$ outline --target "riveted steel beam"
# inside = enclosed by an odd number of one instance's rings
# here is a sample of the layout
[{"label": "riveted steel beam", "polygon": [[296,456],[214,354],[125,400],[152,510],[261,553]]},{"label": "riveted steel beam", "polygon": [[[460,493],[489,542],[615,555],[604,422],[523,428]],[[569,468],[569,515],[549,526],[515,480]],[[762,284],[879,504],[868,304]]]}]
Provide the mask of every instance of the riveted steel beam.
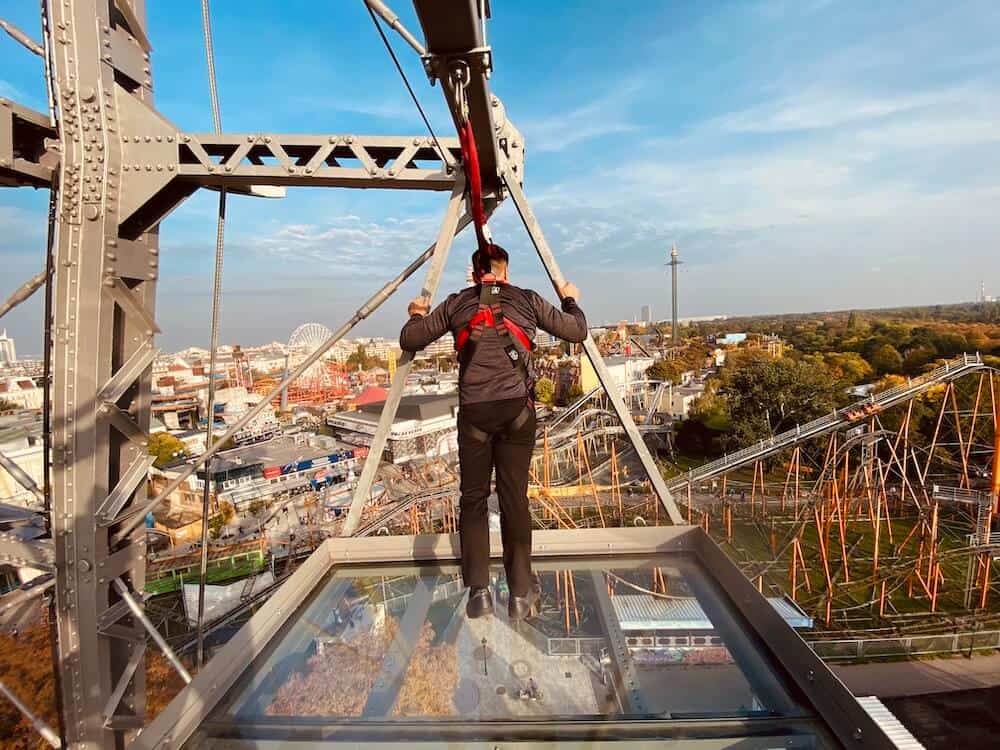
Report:
[{"label": "riveted steel beam", "polygon": [[55,167],[58,162],[58,154],[53,147],[57,135],[49,120],[48,116],[0,96],[0,186],[20,186],[47,187],[51,185]]},{"label": "riveted steel beam", "polygon": [[28,567],[48,572],[53,571],[55,562],[53,546],[51,540],[39,539],[26,541],[12,534],[0,533],[0,561],[17,566]]},{"label": "riveted steel beam", "polygon": [[[146,476],[135,482],[134,467],[145,464],[151,398],[149,368],[141,366],[152,347],[151,336],[156,331],[154,302],[158,265],[157,231],[143,232],[124,239],[118,232],[122,200],[122,110],[134,103],[148,110],[151,102],[149,62],[143,49],[144,0],[130,0],[125,14],[106,0],[66,0],[45,4],[48,60],[54,82],[56,118],[60,125],[58,177],[49,182],[58,186],[54,254],[51,357],[53,378],[51,406],[51,524],[56,556],[55,612],[63,726],[67,745],[85,750],[120,746],[129,740],[128,716],[144,716],[144,671],[139,664],[130,680],[122,681],[134,656],[129,642],[100,632],[129,612],[111,587],[111,580],[120,575],[137,592],[144,587],[144,530],[124,535],[98,521],[99,511],[110,503],[121,512],[146,499]],[[124,684],[115,713],[124,718],[106,727],[103,713],[116,687]],[[135,619],[119,622],[119,628],[143,632]],[[99,396],[115,400],[109,406]]]},{"label": "riveted steel beam", "polygon": [[468,82],[465,87],[468,115],[472,125],[478,153],[482,181],[485,189],[500,190],[501,184],[498,138],[499,126],[502,122],[502,106],[497,98],[490,93],[488,79],[492,69],[492,55],[485,39],[485,18],[480,14],[486,5],[479,0],[414,0],[414,6],[425,37],[426,53],[423,57],[426,71],[432,80],[440,80],[457,127],[460,117],[449,79],[451,72],[457,64],[468,71]]},{"label": "riveted steel beam", "polygon": [[183,134],[141,102],[123,98],[122,179],[124,186],[121,220],[123,235],[131,236],[161,219],[200,186],[267,196],[262,186],[300,186],[402,189],[442,191],[453,189],[461,150],[456,138],[439,139],[447,157],[443,161],[432,140],[425,136],[292,135],[272,134]]}]

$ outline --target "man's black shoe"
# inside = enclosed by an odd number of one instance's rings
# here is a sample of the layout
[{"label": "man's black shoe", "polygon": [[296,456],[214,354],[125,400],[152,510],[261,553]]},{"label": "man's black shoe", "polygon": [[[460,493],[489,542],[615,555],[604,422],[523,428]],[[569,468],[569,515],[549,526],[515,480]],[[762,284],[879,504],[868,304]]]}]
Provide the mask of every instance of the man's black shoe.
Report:
[{"label": "man's black shoe", "polygon": [[518,596],[510,595],[508,605],[508,615],[511,620],[521,620],[536,614],[540,597],[539,590],[533,587],[529,591],[526,596]]},{"label": "man's black shoe", "polygon": [[470,588],[468,601],[466,608],[467,617],[474,619],[494,614],[494,603],[489,587],[484,587],[474,586]]}]

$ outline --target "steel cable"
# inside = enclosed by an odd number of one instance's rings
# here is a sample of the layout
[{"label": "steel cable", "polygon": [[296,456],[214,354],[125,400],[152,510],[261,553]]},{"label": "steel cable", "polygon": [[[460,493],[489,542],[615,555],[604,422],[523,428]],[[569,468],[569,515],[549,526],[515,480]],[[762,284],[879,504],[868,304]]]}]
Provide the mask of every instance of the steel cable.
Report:
[{"label": "steel cable", "polygon": [[[222,186],[219,196],[216,239],[210,342],[210,356],[207,407],[206,450],[212,447],[216,383],[216,370],[220,311],[221,307],[225,220],[227,191]],[[200,669],[204,659],[204,635],[203,631],[205,604],[205,592],[207,580],[209,512],[211,477],[211,460],[205,464],[205,477],[203,490],[201,544],[197,620],[197,664]],[[215,64],[209,0],[202,0],[203,35],[214,129],[218,135],[222,129]]]},{"label": "steel cable", "polygon": [[449,158],[449,154],[442,147],[398,59],[376,15],[370,6],[366,3],[366,8],[410,96],[434,142],[444,164],[449,167],[454,166]]}]

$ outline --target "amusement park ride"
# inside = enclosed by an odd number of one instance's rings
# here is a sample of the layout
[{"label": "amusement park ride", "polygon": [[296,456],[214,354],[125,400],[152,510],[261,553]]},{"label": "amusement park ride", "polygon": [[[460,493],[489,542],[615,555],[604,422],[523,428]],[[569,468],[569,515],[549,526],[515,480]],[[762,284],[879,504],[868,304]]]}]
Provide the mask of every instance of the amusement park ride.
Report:
[{"label": "amusement park ride", "polygon": [[[406,663],[437,591],[434,571],[449,571],[457,557],[456,535],[354,538],[380,462],[366,461],[341,538],[328,539],[193,679],[144,614],[145,517],[231,437],[304,375],[325,389],[325,373],[314,369],[333,344],[373,312],[428,260],[422,293],[434,297],[453,237],[475,220],[466,189],[480,180],[487,214],[504,199],[512,200],[555,288],[564,280],[522,188],[525,142],[488,86],[494,63],[485,32],[489,0],[414,0],[425,42],[418,41],[382,2],[365,2],[419,54],[431,82],[440,84],[458,130],[473,134],[478,170],[470,166],[456,137],[183,133],[155,109],[144,0],[48,0],[42,3],[43,43],[9,27],[8,33],[44,59],[51,111],[43,113],[0,99],[0,185],[48,188],[51,192],[47,271],[27,284],[24,295],[46,286],[46,474],[44,488],[33,487],[48,511],[49,535],[32,543],[0,536],[0,558],[51,572],[61,742],[72,748],[155,748],[328,744],[382,747],[420,740],[421,746],[581,746],[669,740],[698,747],[893,747],[881,728],[697,525],[688,526],[591,338],[583,346],[671,527],[547,530],[536,533],[534,551],[541,571],[566,569],[561,585],[575,594],[585,580],[608,643],[597,670],[618,702],[606,711],[502,721],[402,721],[391,710]],[[155,356],[159,223],[198,188],[255,195],[285,185],[447,191],[450,195],[437,240],[312,350],[246,414],[153,498],[147,492],[151,365]],[[416,573],[412,590],[394,600],[406,603],[390,654],[376,667],[363,719],[291,719],[254,714],[233,691],[259,690],[289,638],[299,638],[296,613],[344,598],[354,565],[366,566],[375,581],[401,566]],[[608,567],[630,569],[650,560],[688,581],[752,689],[752,701],[729,707],[719,686],[717,705],[687,714],[653,697],[651,670],[637,668],[616,623]],[[152,723],[146,721],[143,660],[148,636],[189,684]],[[413,359],[402,355],[370,450],[380,456]],[[206,39],[213,92],[210,25],[205,1]],[[482,664],[490,654],[483,634]]]}]

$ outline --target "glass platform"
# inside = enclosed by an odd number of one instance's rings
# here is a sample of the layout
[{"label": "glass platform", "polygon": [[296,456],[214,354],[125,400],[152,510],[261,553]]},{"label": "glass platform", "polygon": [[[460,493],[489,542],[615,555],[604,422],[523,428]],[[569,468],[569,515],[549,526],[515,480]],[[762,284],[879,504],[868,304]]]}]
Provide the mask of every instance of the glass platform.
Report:
[{"label": "glass platform", "polygon": [[[587,543],[573,545],[572,555],[558,555],[559,544],[545,544],[534,565],[542,596],[537,615],[517,623],[506,615],[507,592],[501,566],[495,565],[491,586],[497,610],[491,618],[469,619],[465,613],[466,594],[454,559],[371,562],[343,561],[379,555],[377,550],[361,550],[314,569],[296,597],[268,603],[274,625],[264,637],[227,645],[231,660],[245,660],[229,679],[215,679],[212,706],[196,705],[198,678],[187,689],[187,709],[200,711],[185,748],[304,747],[308,745],[440,747],[659,747],[754,748],[843,748],[845,735],[861,733],[851,747],[889,747],[848,692],[814,656],[801,664],[801,679],[789,679],[788,660],[798,646],[812,654],[790,626],[789,605],[770,604],[741,576],[729,583],[730,570],[704,552],[723,554],[699,531],[673,528],[556,532]],[[808,694],[818,681],[830,695],[818,701]],[[674,540],[667,546],[648,543],[660,533]],[[365,539],[375,545],[421,538]],[[227,654],[225,649],[204,671],[210,673]],[[429,545],[450,547],[446,536]],[[330,539],[332,546],[357,543]],[[606,538],[636,542],[607,544]],[[829,712],[839,702],[846,712]],[[596,554],[611,545],[614,554]],[[857,724],[846,731],[839,721]]]}]

